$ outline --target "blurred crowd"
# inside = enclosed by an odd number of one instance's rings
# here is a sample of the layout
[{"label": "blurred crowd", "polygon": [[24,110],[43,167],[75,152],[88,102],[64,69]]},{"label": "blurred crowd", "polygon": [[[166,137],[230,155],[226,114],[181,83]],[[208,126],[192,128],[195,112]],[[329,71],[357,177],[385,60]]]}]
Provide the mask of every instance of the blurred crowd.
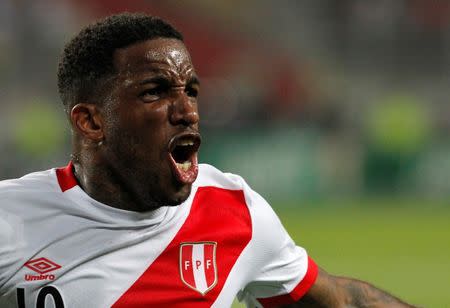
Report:
[{"label": "blurred crowd", "polygon": [[65,43],[80,27],[102,16],[123,11],[140,11],[160,16],[168,20],[182,31],[201,80],[200,108],[204,138],[200,161],[216,164],[221,169],[243,175],[251,185],[271,198],[279,199],[389,195],[444,199],[450,197],[450,0],[344,0],[285,0],[209,1],[205,0],[165,1],[137,0],[2,0],[0,7],[0,179],[19,176],[30,171],[64,165],[70,158],[70,131],[56,90],[56,71],[58,58]]}]

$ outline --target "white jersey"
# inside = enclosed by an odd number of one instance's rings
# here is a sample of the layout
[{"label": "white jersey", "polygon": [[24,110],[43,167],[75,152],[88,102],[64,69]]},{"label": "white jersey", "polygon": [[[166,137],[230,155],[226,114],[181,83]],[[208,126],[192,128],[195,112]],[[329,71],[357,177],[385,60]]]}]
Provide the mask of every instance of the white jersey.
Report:
[{"label": "white jersey", "polygon": [[202,164],[189,198],[177,207],[162,207],[152,212],[140,213],[113,208],[94,200],[78,186],[70,163],[68,167],[29,174],[21,178],[0,182],[0,307],[40,308],[49,307],[81,307],[85,308],[112,307],[229,307],[236,296],[252,307],[269,307],[298,300],[313,284],[317,275],[317,267],[302,248],[295,245],[266,201],[249,187],[239,176],[223,173],[211,166]]}]

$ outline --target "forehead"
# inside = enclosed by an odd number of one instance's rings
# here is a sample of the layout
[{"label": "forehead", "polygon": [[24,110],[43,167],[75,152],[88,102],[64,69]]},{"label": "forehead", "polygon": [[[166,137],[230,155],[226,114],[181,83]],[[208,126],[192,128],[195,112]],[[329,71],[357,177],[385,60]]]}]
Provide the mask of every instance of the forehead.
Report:
[{"label": "forehead", "polygon": [[183,71],[187,69],[193,69],[193,67],[190,56],[184,44],[180,40],[167,38],[158,38],[137,43],[127,47],[116,50],[113,59],[115,68],[119,73],[130,72],[136,72],[148,69],[149,67],[152,69],[158,68],[179,71]]}]

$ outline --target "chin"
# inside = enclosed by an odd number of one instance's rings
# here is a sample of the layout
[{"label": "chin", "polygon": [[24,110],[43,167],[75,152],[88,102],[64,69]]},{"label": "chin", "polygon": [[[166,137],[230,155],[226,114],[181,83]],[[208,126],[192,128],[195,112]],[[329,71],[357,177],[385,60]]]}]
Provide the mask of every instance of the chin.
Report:
[{"label": "chin", "polygon": [[191,192],[192,186],[193,185],[184,185],[181,187],[173,194],[168,199],[167,205],[170,206],[177,206],[184,202],[189,196]]}]

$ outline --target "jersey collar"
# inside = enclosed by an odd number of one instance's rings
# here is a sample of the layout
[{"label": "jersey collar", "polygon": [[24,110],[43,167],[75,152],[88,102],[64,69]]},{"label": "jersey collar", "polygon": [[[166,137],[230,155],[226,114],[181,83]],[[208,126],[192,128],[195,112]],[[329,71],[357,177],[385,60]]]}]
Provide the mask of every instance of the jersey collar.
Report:
[{"label": "jersey collar", "polygon": [[78,185],[78,183],[74,175],[73,170],[73,164],[71,160],[68,165],[65,167],[57,168],[56,171],[58,182],[62,192],[64,192]]}]

